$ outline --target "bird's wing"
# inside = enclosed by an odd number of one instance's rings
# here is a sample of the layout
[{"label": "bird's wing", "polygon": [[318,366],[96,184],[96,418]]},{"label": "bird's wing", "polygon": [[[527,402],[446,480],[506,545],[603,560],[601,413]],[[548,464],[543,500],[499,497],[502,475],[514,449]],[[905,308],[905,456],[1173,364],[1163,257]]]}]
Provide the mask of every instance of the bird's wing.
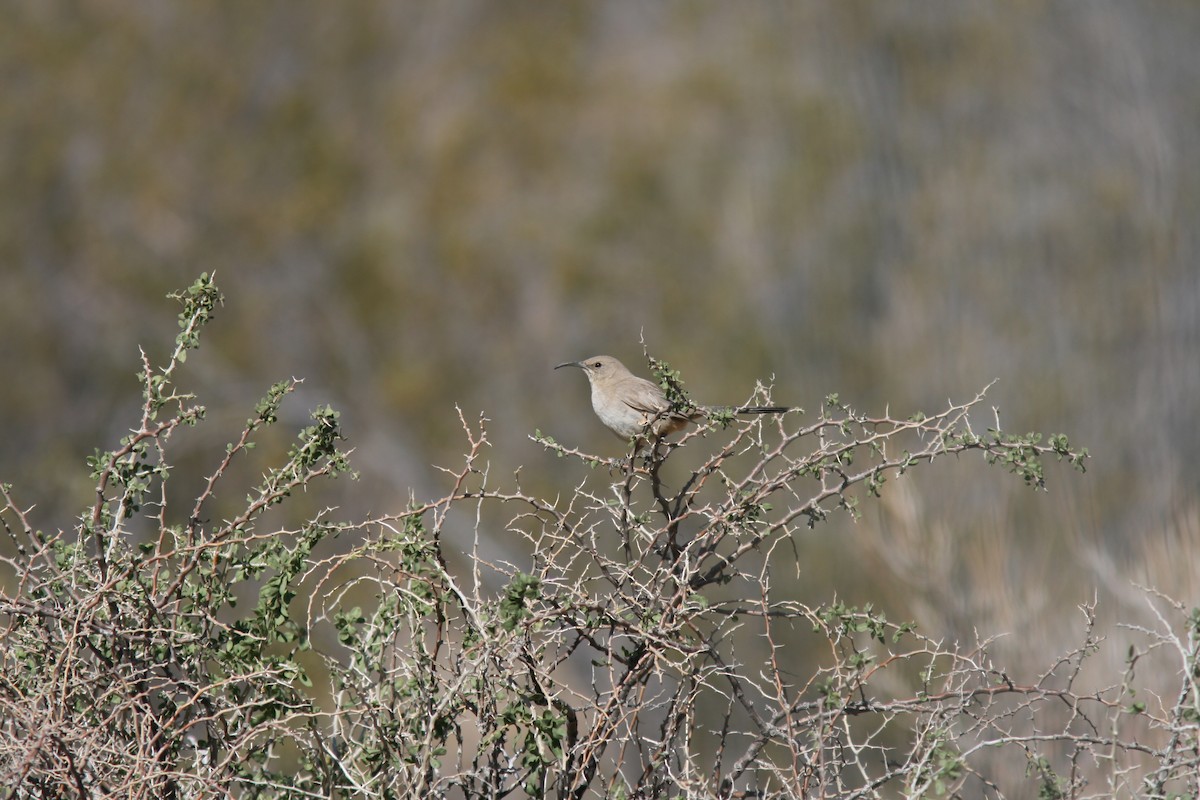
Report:
[{"label": "bird's wing", "polygon": [[622,400],[632,409],[644,414],[655,415],[668,410],[669,404],[661,388],[657,385],[645,379],[635,378],[636,382],[629,385],[629,391],[623,392]]}]

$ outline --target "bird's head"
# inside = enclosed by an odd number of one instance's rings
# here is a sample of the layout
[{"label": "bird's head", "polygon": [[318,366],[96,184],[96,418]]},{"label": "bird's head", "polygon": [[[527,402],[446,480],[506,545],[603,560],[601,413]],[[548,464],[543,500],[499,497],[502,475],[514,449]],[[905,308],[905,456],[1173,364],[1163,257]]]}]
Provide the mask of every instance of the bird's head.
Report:
[{"label": "bird's head", "polygon": [[617,359],[610,356],[598,355],[579,361],[562,363],[554,368],[558,369],[564,367],[577,367],[583,370],[590,382],[602,381],[627,372],[624,366]]}]

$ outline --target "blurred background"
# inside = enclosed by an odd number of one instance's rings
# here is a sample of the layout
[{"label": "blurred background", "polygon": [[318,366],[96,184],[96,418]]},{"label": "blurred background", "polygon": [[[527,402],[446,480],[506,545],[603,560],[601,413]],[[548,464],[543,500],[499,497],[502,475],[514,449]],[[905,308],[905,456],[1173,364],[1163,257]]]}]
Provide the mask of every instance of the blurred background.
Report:
[{"label": "blurred background", "polygon": [[[362,478],[331,490],[345,517],[400,511],[410,496],[440,498],[449,483],[432,465],[458,466],[467,446],[456,411],[490,418],[492,484],[501,486],[518,466],[527,491],[564,496],[589,473],[528,441],[535,429],[604,456],[622,447],[591,415],[584,378],[552,366],[606,352],[646,374],[641,342],[677,369],[700,402],[739,402],[760,378],[774,383],[775,401],[805,406],[811,419],[831,391],[863,411],[904,416],[969,399],[995,378],[976,429],[994,424],[993,405],[1005,430],[1063,432],[1093,453],[1087,476],[1053,466],[1043,494],[975,458],[939,462],[890,483],[857,525],[843,519],[798,537],[800,600],[873,600],[893,619],[914,618],[932,635],[1014,632],[1013,654],[1040,665],[1082,622],[1075,605],[1100,597],[1102,610],[1134,621],[1148,610],[1134,582],[1200,603],[1200,263],[1200,6],[1190,0],[966,2],[469,2],[92,2],[11,3],[0,31],[0,342],[0,476],[45,528],[68,527],[93,495],[83,458],[115,444],[139,419],[139,345],[160,363],[170,350],[178,307],[163,295],[212,270],[228,299],[181,379],[211,411],[205,426],[178,434],[181,492],[194,492],[272,382],[294,375],[306,381],[286,407],[284,443],[318,403],[340,409]],[[497,547],[518,546],[500,524]]]}]

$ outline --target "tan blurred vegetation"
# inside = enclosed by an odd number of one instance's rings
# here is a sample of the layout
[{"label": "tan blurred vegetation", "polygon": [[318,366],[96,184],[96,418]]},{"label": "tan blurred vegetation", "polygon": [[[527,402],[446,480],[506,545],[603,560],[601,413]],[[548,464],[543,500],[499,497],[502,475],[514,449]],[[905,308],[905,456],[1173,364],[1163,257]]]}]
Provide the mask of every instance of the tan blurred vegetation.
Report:
[{"label": "tan blurred vegetation", "polygon": [[[1124,604],[1135,579],[1192,604],[1200,594],[1200,432],[1194,399],[1200,391],[1200,160],[1200,6],[1190,2],[910,3],[288,3],[20,2],[9,5],[0,37],[0,409],[9,424],[0,442],[0,473],[43,524],[66,526],[90,495],[83,456],[114,443],[136,421],[138,346],[165,348],[175,330],[167,293],[214,269],[228,298],[204,350],[187,364],[212,415],[232,435],[271,382],[293,375],[306,379],[293,421],[323,401],[341,409],[362,481],[338,486],[344,511],[390,512],[443,486],[431,464],[455,464],[464,447],[454,406],[489,416],[495,476],[521,466],[525,489],[565,494],[581,477],[527,440],[534,429],[617,454],[619,447],[590,415],[583,382],[550,366],[602,351],[639,364],[641,335],[704,402],[736,402],[773,375],[776,399],[815,409],[826,394],[896,415],[969,397],[990,381],[1004,429],[1064,431],[1094,454],[1088,476],[1056,473],[1045,496],[969,461],[936,465],[913,483],[893,482],[860,523],[826,526],[798,544],[802,600],[873,600],[894,618],[916,618],[930,635],[1021,631],[1013,652],[1038,651],[1077,621],[1076,605],[1100,593],[1102,609]],[[224,442],[192,439],[194,485]],[[498,526],[497,549],[521,547]]]}]

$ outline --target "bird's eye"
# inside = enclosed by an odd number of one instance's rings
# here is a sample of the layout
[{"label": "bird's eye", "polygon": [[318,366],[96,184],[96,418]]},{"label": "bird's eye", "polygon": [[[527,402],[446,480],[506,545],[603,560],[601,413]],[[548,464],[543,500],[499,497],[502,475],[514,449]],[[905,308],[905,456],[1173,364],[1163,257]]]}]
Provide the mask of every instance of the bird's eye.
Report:
[{"label": "bird's eye", "polygon": [[602,365],[602,362],[598,361],[597,361],[592,364],[593,369],[600,369]]}]

